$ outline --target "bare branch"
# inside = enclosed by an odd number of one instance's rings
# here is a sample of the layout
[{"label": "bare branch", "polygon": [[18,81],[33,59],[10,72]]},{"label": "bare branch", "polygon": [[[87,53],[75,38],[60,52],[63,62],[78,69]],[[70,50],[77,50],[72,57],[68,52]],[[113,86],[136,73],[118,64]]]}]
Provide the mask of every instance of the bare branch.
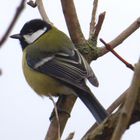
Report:
[{"label": "bare branch", "polygon": [[49,19],[47,15],[44,7],[43,2],[42,0],[36,0],[36,3],[41,16],[42,16],[43,20],[44,20],[50,24],[53,25],[53,24]]},{"label": "bare branch", "polygon": [[[139,110],[140,102],[140,81],[140,60],[139,62],[136,66],[135,71],[131,85],[128,90],[125,91],[127,96],[126,95],[124,102],[123,100],[122,104],[116,112],[109,117],[101,124],[95,129],[91,130],[89,134],[88,132],[82,139],[83,140],[108,140],[112,138],[113,132],[115,136],[113,136],[112,140],[119,140],[122,135],[123,132],[124,134],[125,128],[126,130],[129,126],[130,125],[137,121],[140,121],[140,108]],[[134,116],[136,113],[138,116],[136,119]],[[119,118],[119,122],[118,124],[118,120]],[[135,104],[135,109],[134,107]],[[132,114],[133,111],[133,116]],[[114,132],[115,129],[115,134]]]},{"label": "bare branch", "polygon": [[58,113],[56,104],[51,95],[49,97],[53,103],[54,107],[55,114],[57,123],[58,128],[57,126],[58,129],[58,133],[57,131],[58,136],[57,140],[60,140],[60,123]]},{"label": "bare branch", "polygon": [[17,9],[12,21],[11,22],[7,30],[0,41],[0,46],[2,46],[2,45],[6,40],[11,31],[15,24],[22,11],[24,8],[25,0],[21,0],[21,1],[18,7],[17,8]]},{"label": "bare branch", "polygon": [[42,0],[36,0],[36,2],[35,2],[31,0],[30,1],[26,3],[29,5],[33,8],[34,8],[38,7],[39,12],[43,20],[45,21],[53,26],[53,24],[49,19],[46,12],[44,7],[43,2]]},{"label": "bare branch", "polygon": [[[107,44],[110,44],[113,48],[112,49],[116,47],[120,44],[134,32],[140,27],[140,17],[135,21],[119,35],[114,39],[110,42]],[[100,57],[109,52],[109,50],[107,50],[105,46],[101,48],[99,53],[98,56]]]},{"label": "bare branch", "polygon": [[92,15],[90,25],[90,31],[89,35],[90,33],[89,38],[93,38],[92,37],[94,33],[96,21],[96,16],[98,4],[98,0],[94,0],[93,5]]},{"label": "bare branch", "polygon": [[[121,105],[121,102],[122,104],[129,90],[129,88],[123,92],[112,104],[108,107],[107,112],[110,114],[118,107]],[[83,138],[87,136],[86,135],[90,134],[98,125],[96,122],[86,133],[83,137],[82,140],[85,139]]]},{"label": "bare branch", "polygon": [[[60,96],[57,102],[58,105],[57,106],[59,109],[60,107],[62,111],[63,110],[62,112],[57,115],[59,115],[60,129],[60,134],[61,136],[63,132],[66,124],[69,117],[68,113],[70,114],[71,111],[73,107],[76,100],[76,96],[70,95],[66,96],[68,97],[62,98]],[[58,136],[57,133],[58,129],[57,120],[55,116],[54,115],[51,121],[51,123],[48,130],[47,134],[45,138],[45,140],[57,140]],[[63,112],[66,111],[67,111],[67,113]]]},{"label": "bare branch", "polygon": [[113,47],[109,44],[108,44],[102,39],[99,40],[106,46],[107,50],[109,50],[111,52],[122,62],[129,68],[133,71],[134,71],[134,67],[132,66],[133,65],[129,63],[120,56],[117,52],[112,49]]},{"label": "bare branch", "polygon": [[90,39],[94,41],[95,40],[97,40],[99,34],[104,20],[105,16],[106,13],[104,12],[100,14],[99,17],[98,21],[95,27],[94,32],[90,35]]},{"label": "bare branch", "polygon": [[127,128],[131,118],[134,108],[139,92],[140,86],[140,60],[139,63],[136,65],[135,70],[134,76],[132,82],[132,83],[129,89],[129,93],[127,94],[125,102],[121,111],[121,112],[118,123],[115,130],[111,140],[119,140],[124,132],[126,128]]},{"label": "bare branch", "polygon": [[76,12],[75,6],[74,5],[73,0],[61,0],[62,7],[66,22],[71,38],[74,44],[84,44],[86,42],[85,39],[85,38],[81,30],[80,26]]}]

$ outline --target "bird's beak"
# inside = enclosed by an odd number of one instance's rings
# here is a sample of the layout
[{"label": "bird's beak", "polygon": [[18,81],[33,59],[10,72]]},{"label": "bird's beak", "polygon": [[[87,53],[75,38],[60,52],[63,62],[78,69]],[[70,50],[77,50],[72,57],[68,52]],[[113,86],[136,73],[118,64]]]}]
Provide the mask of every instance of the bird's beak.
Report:
[{"label": "bird's beak", "polygon": [[16,34],[9,36],[14,39],[21,39],[23,37],[19,34]]}]

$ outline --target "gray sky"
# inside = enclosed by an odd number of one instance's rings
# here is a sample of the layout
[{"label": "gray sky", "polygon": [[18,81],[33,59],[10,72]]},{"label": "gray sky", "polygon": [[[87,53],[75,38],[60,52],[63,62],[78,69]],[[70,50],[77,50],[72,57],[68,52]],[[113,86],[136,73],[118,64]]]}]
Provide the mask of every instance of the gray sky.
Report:
[{"label": "gray sky", "polygon": [[[28,85],[25,80],[22,72],[22,68],[21,64],[22,60],[22,52],[20,46],[18,42],[9,38],[4,45],[0,52],[0,67],[4,73],[0,78],[0,86],[1,90],[0,99],[0,139],[5,140],[43,140],[47,131],[49,124],[49,118],[51,111],[53,107],[52,103],[47,97],[43,98],[39,97]],[[133,72],[127,68],[115,57],[110,53],[109,53],[96,61],[92,62],[93,69],[97,76],[100,83],[100,87],[98,88],[91,87],[93,92],[103,105],[107,108],[121,93],[127,89],[131,82]],[[103,26],[102,30],[99,36],[108,42],[112,40],[115,37],[136,19],[140,16],[139,8],[140,2],[137,0],[130,1],[130,0],[106,0],[100,1],[98,9],[98,14],[106,10],[106,17]],[[75,135],[74,140],[79,140],[86,131],[95,121],[90,113],[79,99],[76,103],[66,127],[63,137],[64,139],[71,132],[75,131]],[[128,61],[133,64],[137,62],[140,54],[139,37],[140,32],[138,29],[135,33],[120,45],[117,47],[116,51]],[[50,19],[55,25],[57,27],[63,31],[68,34],[67,30],[61,9],[59,0],[47,0],[45,4]],[[5,30],[9,24],[11,20],[20,1],[21,0],[4,0],[0,6],[1,11],[0,13],[1,29],[0,36],[2,36]],[[92,7],[92,0],[87,0],[83,2],[79,0],[75,0],[77,10],[82,29],[86,37],[88,37],[88,32],[91,13]],[[27,6],[20,17],[12,33],[18,33],[25,22],[32,19],[37,18],[41,18],[37,10]],[[140,136],[138,130],[140,127],[137,122],[137,124],[132,126],[129,131],[127,131],[122,140],[128,140],[135,139]],[[103,46],[99,41],[98,46]]]}]

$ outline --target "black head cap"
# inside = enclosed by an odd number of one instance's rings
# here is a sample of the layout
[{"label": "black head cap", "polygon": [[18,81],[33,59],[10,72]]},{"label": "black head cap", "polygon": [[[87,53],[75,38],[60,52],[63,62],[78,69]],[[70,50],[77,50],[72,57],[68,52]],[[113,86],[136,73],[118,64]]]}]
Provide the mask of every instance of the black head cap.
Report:
[{"label": "black head cap", "polygon": [[44,29],[46,26],[46,32],[50,30],[51,29],[51,25],[44,21],[40,19],[34,19],[30,21],[26,23],[25,23],[20,32],[20,34],[12,35],[11,38],[19,39],[20,40],[20,44],[21,44],[23,50],[28,45],[30,45],[25,41],[26,40],[22,37],[27,34],[33,33],[41,29]]},{"label": "black head cap", "polygon": [[32,20],[24,24],[23,28],[21,29],[20,34],[23,35],[30,33],[35,32],[38,30],[43,29],[45,27],[47,27],[47,31],[51,29],[51,25],[44,21],[40,19],[36,19]]}]

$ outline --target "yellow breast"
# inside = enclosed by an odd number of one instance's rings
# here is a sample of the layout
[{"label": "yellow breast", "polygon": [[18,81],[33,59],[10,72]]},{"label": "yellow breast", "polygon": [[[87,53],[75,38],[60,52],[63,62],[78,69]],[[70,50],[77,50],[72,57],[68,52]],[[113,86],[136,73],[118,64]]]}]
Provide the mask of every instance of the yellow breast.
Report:
[{"label": "yellow breast", "polygon": [[44,74],[34,70],[28,66],[27,62],[25,61],[26,59],[26,54],[24,50],[23,55],[23,63],[22,61],[23,67],[23,72],[28,83],[34,91],[38,94],[42,96],[43,95],[47,96],[50,95],[56,96],[57,95],[62,94],[66,95],[72,92],[73,92],[73,90],[69,88],[64,85],[58,80],[46,75],[47,74]]}]

